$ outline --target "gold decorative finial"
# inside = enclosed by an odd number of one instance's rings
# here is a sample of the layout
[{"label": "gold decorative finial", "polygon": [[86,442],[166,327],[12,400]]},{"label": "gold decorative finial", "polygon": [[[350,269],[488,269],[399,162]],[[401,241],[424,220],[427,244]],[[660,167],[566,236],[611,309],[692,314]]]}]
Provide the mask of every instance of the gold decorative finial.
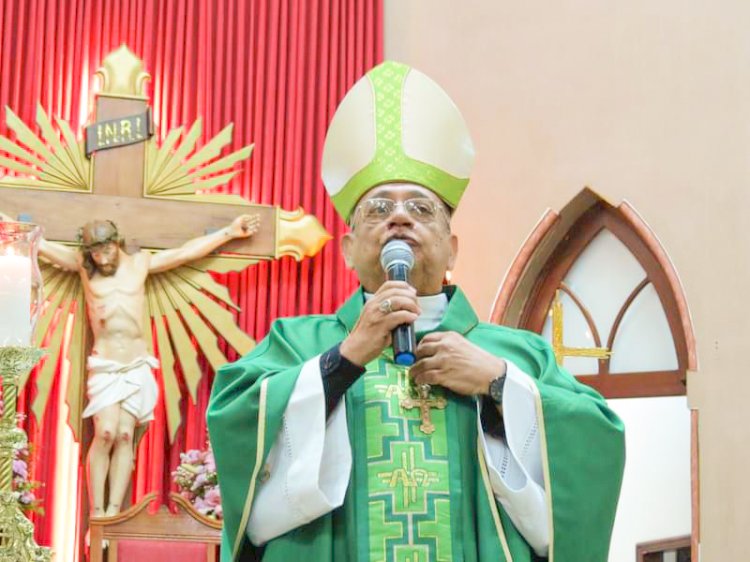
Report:
[{"label": "gold decorative finial", "polygon": [[278,236],[276,246],[276,257],[288,255],[299,261],[307,256],[314,256],[332,237],[314,216],[305,214],[301,207],[295,211],[287,211],[280,209],[278,217]]},{"label": "gold decorative finial", "polygon": [[102,65],[96,72],[102,79],[103,84],[100,93],[115,96],[146,98],[143,88],[146,80],[150,79],[150,74],[145,71],[143,62],[124,44],[104,58]]}]

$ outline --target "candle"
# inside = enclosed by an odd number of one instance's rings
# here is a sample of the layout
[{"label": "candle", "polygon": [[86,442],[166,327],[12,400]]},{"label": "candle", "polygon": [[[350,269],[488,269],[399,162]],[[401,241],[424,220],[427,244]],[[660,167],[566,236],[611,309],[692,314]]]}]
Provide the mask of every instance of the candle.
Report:
[{"label": "candle", "polygon": [[30,346],[31,332],[31,280],[32,266],[30,257],[8,254],[0,255],[0,346]]}]

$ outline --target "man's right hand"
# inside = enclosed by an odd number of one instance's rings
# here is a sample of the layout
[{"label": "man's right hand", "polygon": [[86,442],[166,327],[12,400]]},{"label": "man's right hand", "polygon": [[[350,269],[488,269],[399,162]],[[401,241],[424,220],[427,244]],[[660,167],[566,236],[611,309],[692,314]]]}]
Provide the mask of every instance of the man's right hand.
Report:
[{"label": "man's right hand", "polygon": [[363,367],[378,356],[391,342],[391,333],[398,325],[415,322],[421,311],[418,303],[416,290],[406,282],[400,281],[386,281],[365,304],[359,319],[351,332],[342,342],[340,348],[341,355],[353,363]]}]

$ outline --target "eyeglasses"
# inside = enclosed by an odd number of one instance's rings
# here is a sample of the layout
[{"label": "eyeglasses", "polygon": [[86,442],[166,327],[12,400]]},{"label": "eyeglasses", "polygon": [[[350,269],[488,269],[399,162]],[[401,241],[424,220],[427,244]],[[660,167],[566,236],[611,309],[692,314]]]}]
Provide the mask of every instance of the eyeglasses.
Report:
[{"label": "eyeglasses", "polygon": [[358,206],[354,215],[358,212],[364,221],[370,223],[377,223],[385,220],[393,214],[398,206],[403,206],[404,210],[415,220],[419,222],[426,223],[434,221],[440,213],[448,216],[443,207],[437,202],[431,199],[423,197],[411,198],[404,201],[396,201],[386,198],[374,198],[365,200]]}]

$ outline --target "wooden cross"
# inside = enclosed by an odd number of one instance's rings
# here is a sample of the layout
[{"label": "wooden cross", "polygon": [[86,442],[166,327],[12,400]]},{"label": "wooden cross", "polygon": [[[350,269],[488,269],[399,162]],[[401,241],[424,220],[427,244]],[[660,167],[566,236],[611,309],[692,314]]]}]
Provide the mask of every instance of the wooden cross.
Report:
[{"label": "wooden cross", "polygon": [[[26,178],[12,177],[0,178],[0,193],[0,212],[44,225],[46,239],[75,243],[78,228],[92,219],[110,219],[117,225],[128,247],[155,249],[175,247],[194,237],[219,229],[241,214],[259,214],[260,230],[250,238],[230,241],[222,250],[262,259],[274,259],[288,254],[298,259],[315,254],[331,237],[314,217],[299,210],[287,212],[275,206],[257,205],[233,195],[202,195],[194,192],[227,183],[240,170],[231,170],[234,165],[250,156],[252,145],[226,156],[213,160],[231,139],[231,124],[194,154],[190,154],[202,132],[200,120],[193,125],[180,143],[182,128],[170,132],[160,148],[154,139],[95,152],[89,161],[67,122],[57,121],[62,137],[54,131],[50,120],[40,106],[36,118],[43,138],[38,137],[6,107],[7,125],[14,130],[20,144],[0,136],[0,149],[15,158],[0,157],[0,165],[25,174]],[[96,97],[96,123],[115,123],[95,130],[107,142],[138,135],[145,136],[146,128],[128,121],[127,117],[148,111],[148,98],[141,92],[148,74],[143,71],[143,63],[123,45],[105,58],[97,73],[102,77],[103,87]]]},{"label": "wooden cross", "polygon": [[431,419],[431,408],[440,409],[444,409],[448,403],[444,397],[430,397],[431,387],[429,384],[421,384],[417,386],[418,398],[408,396],[400,401],[401,408],[408,409],[419,408],[422,422],[419,429],[427,435],[431,434],[435,431],[435,427]]},{"label": "wooden cross", "polygon": [[[76,244],[79,227],[94,219],[112,219],[130,250],[174,248],[193,238],[224,227],[241,214],[258,214],[261,228],[251,238],[236,239],[222,246],[221,251],[234,252],[228,259],[211,258],[210,269],[221,272],[238,270],[260,259],[275,259],[287,254],[298,260],[316,254],[331,237],[314,217],[299,210],[288,212],[276,206],[255,205],[235,195],[216,195],[197,193],[227,183],[240,171],[234,166],[251,156],[252,145],[221,157],[222,148],[232,140],[231,124],[200,148],[194,149],[202,131],[200,119],[183,135],[182,127],[169,131],[161,146],[147,136],[150,128],[148,101],[142,90],[148,76],[141,61],[124,45],[106,57],[97,73],[102,77],[103,89],[97,94],[94,124],[87,128],[87,145],[99,145],[90,157],[67,123],[57,119],[57,130],[40,106],[35,117],[41,133],[39,137],[7,107],[7,126],[16,133],[16,141],[0,136],[0,165],[22,175],[0,177],[0,211],[16,219],[43,224],[47,240]],[[237,327],[231,314],[197,289],[201,288],[214,298],[232,306],[224,287],[209,287],[210,275],[193,270],[167,273],[150,285],[158,286],[147,304],[152,316],[160,318],[154,325],[161,355],[171,439],[180,423],[179,404],[180,390],[173,367],[177,358],[193,400],[202,373],[193,347],[196,341],[213,368],[227,360],[216,344],[216,331],[241,354],[254,342]],[[48,321],[40,320],[40,333],[51,332],[52,350],[36,379],[38,391],[32,409],[39,419],[45,408],[62,339],[64,321],[53,326],[51,315]],[[67,312],[72,301],[82,316],[82,299],[77,299],[70,286],[60,282],[50,287],[52,305]],[[71,425],[78,436],[82,396],[75,395],[76,385],[69,385]],[[85,335],[74,333],[75,348],[86,348]],[[175,357],[167,340],[174,342]],[[79,356],[75,366],[84,365]],[[167,335],[164,318],[171,331]]]}]

